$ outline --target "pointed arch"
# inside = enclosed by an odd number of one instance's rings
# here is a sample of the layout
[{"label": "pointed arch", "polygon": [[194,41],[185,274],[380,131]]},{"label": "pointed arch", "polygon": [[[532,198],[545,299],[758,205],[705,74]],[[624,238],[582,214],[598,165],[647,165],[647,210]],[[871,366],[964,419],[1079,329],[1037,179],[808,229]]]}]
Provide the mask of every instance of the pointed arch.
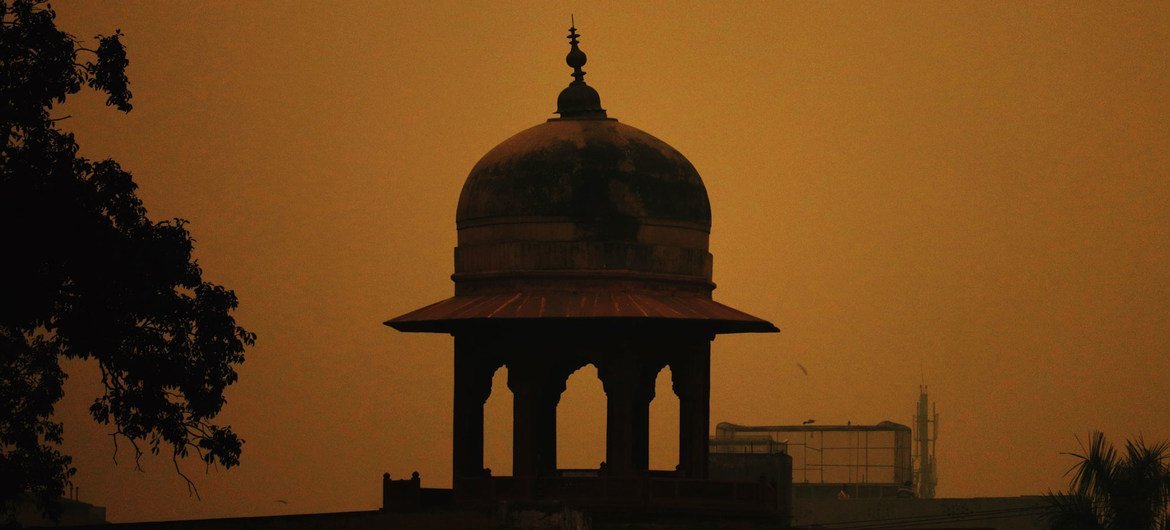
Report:
[{"label": "pointed arch", "polygon": [[655,379],[655,394],[650,404],[649,421],[650,443],[649,466],[651,470],[675,471],[679,462],[679,400],[673,390],[672,373],[668,365],[660,370]]},{"label": "pointed arch", "polygon": [[596,367],[592,364],[586,364],[571,374],[566,382],[566,390],[561,396],[557,412],[557,455],[558,467],[565,469],[596,469],[605,458],[606,444],[606,396]]},{"label": "pointed arch", "polygon": [[508,370],[506,366],[501,366],[495,372],[492,378],[491,393],[484,406],[484,466],[491,470],[493,476],[507,476],[512,474],[513,396],[507,384]]}]

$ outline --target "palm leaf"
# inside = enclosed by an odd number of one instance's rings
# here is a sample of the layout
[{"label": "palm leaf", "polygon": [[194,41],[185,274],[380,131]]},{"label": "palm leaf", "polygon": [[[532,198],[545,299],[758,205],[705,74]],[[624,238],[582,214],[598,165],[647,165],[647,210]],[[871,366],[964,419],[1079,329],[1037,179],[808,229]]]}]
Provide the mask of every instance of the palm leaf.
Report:
[{"label": "palm leaf", "polygon": [[1087,450],[1082,444],[1082,454],[1068,453],[1081,460],[1070,469],[1074,474],[1070,485],[1076,493],[1092,497],[1107,496],[1113,486],[1113,474],[1116,467],[1117,457],[1115,448],[1105,440],[1103,433],[1095,431],[1090,434],[1090,442]]},{"label": "palm leaf", "polygon": [[1047,497],[1053,511],[1049,519],[1053,529],[1170,530],[1170,449],[1170,444],[1164,442],[1148,446],[1140,436],[1135,440],[1128,440],[1123,453],[1119,454],[1099,431],[1090,434],[1088,447],[1081,443],[1081,453],[1067,453],[1078,460],[1065,475],[1071,474],[1069,493],[1050,493]]},{"label": "palm leaf", "polygon": [[1048,517],[1048,521],[1052,530],[1106,530],[1107,528],[1100,519],[1095,506],[1091,499],[1082,495],[1049,492],[1045,497],[1051,508]]}]

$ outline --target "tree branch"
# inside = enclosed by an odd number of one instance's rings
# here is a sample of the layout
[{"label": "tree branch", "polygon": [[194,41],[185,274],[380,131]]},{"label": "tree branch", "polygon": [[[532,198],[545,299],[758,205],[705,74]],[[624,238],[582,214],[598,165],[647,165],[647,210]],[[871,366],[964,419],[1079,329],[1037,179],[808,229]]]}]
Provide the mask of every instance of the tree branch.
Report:
[{"label": "tree branch", "polygon": [[182,471],[178,461],[178,455],[172,455],[172,460],[176,473],[185,480],[188,489],[189,495],[194,495],[197,500],[201,500],[196,484]]}]

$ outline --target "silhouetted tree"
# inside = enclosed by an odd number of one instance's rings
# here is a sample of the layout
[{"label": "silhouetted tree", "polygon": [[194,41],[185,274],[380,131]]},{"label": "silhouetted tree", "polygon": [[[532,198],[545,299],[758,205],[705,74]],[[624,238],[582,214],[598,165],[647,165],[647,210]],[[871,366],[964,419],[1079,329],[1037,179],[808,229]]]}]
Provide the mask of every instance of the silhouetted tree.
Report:
[{"label": "silhouetted tree", "polygon": [[1093,432],[1084,454],[1070,454],[1079,460],[1069,471],[1072,475],[1069,493],[1048,494],[1048,498],[1054,509],[1050,520],[1053,529],[1062,530],[1098,529],[1105,530],[1170,530],[1170,471],[1170,445],[1164,442],[1149,446],[1139,437],[1136,441],[1128,440],[1123,454],[1119,454],[1100,432]]},{"label": "silhouetted tree", "polygon": [[54,10],[41,0],[0,0],[0,234],[0,501],[8,508],[18,496],[33,495],[50,511],[74,473],[70,457],[59,452],[63,427],[51,416],[66,377],[60,365],[62,358],[95,360],[100,369],[104,392],[89,408],[94,420],[112,426],[115,457],[119,438],[133,449],[136,467],[143,452],[169,452],[177,470],[180,459],[194,452],[208,465],[235,466],[243,443],[230,429],[211,424],[225,402],[222,391],[237,379],[235,368],[255,338],[230,316],[238,301],[232,291],[202,280],[184,220],[150,221],[131,176],[112,160],[93,162],[79,156],[73,135],[60,131],[52,108],[86,86],[107,95],[107,104],[127,113],[132,108],[125,70],[128,63],[119,32],[96,37],[97,49],[84,48],[78,39],[56,28]]}]

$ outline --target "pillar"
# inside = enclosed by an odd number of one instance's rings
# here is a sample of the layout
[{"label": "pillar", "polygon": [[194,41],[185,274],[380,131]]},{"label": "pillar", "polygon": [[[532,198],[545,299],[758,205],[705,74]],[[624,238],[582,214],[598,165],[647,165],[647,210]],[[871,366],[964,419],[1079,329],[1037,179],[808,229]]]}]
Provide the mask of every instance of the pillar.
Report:
[{"label": "pillar", "polygon": [[607,401],[606,461],[608,474],[617,476],[643,474],[648,471],[649,435],[649,405],[654,396],[654,377],[658,372],[638,357],[640,352],[623,348],[610,353],[598,367]]},{"label": "pillar", "polygon": [[482,476],[483,472],[484,416],[483,407],[491,392],[492,376],[500,363],[494,361],[496,355],[482,338],[471,335],[455,334],[454,372],[453,457],[453,478]]},{"label": "pillar", "polygon": [[556,470],[556,411],[568,375],[537,355],[521,353],[509,363],[508,384],[513,393],[513,475],[518,477],[525,476],[539,476]]},{"label": "pillar", "polygon": [[680,407],[679,422],[679,470],[682,476],[692,478],[708,478],[708,458],[710,378],[710,338],[697,338],[678,346],[674,359],[670,364],[674,391],[679,399]]}]

